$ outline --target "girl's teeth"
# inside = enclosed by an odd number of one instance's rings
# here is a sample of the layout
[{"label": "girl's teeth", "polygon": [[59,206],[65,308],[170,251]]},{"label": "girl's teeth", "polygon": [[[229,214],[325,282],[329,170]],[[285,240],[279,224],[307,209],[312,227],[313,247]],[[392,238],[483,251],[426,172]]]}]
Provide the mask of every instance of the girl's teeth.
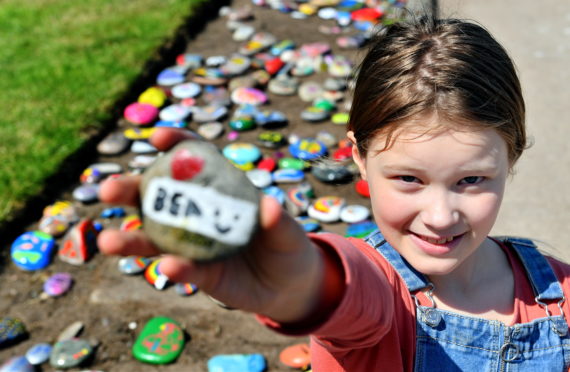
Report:
[{"label": "girl's teeth", "polygon": [[425,240],[432,244],[443,244],[449,242],[453,240],[453,237],[438,239],[436,239],[424,237],[424,241]]}]

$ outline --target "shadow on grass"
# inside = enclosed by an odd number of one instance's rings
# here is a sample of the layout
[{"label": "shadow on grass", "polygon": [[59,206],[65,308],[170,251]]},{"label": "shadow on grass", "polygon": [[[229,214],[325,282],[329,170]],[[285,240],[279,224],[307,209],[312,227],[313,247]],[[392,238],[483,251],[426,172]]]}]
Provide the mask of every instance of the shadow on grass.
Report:
[{"label": "shadow on grass", "polygon": [[67,190],[76,183],[80,175],[98,156],[96,146],[101,140],[116,128],[126,106],[135,101],[140,93],[147,87],[155,84],[156,75],[165,68],[175,64],[176,56],[184,52],[188,43],[205,28],[208,22],[216,18],[221,7],[230,4],[230,0],[204,0],[202,4],[193,10],[193,14],[186,19],[171,38],[154,53],[152,58],[146,62],[140,75],[130,86],[122,97],[113,104],[108,119],[101,123],[100,130],[87,129],[90,138],[73,154],[63,161],[58,171],[46,179],[41,192],[37,195],[27,200],[24,206],[15,212],[11,218],[0,225],[0,275],[4,270],[10,259],[10,245],[20,234],[25,233],[24,229],[40,219],[44,208],[48,205],[59,199],[63,191]]}]

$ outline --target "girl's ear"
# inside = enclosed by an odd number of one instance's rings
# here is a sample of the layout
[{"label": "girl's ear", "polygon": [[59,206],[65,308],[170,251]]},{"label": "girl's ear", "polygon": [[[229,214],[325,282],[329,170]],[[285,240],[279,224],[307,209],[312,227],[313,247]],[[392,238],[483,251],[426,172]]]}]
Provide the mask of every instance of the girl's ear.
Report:
[{"label": "girl's ear", "polygon": [[362,179],[367,180],[366,169],[366,159],[362,157],[358,150],[357,142],[355,138],[354,133],[353,131],[348,131],[347,136],[352,143],[353,144],[352,149],[352,154],[354,162],[355,162],[359,169]]}]

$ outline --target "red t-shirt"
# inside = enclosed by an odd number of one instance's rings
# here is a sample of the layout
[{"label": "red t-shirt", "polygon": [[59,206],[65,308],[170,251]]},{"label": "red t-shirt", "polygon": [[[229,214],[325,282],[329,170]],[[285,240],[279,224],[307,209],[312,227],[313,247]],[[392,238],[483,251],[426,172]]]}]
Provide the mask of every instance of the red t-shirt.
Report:
[{"label": "red t-shirt", "polygon": [[[344,270],[346,289],[339,305],[328,318],[307,329],[292,331],[267,318],[259,316],[259,320],[268,327],[284,334],[311,334],[311,351],[312,367],[314,372],[367,371],[383,370],[390,371],[413,371],[415,347],[415,307],[414,302],[404,282],[393,268],[373,247],[358,239],[348,239],[332,234],[311,235],[314,242],[323,249],[339,256]],[[502,245],[513,270],[515,286],[514,323],[523,323],[546,316],[545,310],[535,302],[532,287],[522,264],[515,253]],[[570,265],[548,257],[548,260],[561,284],[566,298],[570,297]],[[556,303],[549,305],[551,314],[560,315]],[[570,301],[566,301],[563,305],[565,315],[570,314]],[[429,302],[422,296],[417,296],[422,305],[429,306]]]}]

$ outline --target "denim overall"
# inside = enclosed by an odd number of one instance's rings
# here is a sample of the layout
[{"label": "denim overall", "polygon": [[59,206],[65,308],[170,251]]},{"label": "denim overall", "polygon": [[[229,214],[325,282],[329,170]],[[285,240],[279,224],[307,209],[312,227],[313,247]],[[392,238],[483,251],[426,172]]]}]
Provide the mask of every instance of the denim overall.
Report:
[{"label": "denim overall", "polygon": [[[416,304],[416,334],[415,371],[539,371],[543,372],[560,371],[567,371],[570,365],[570,341],[567,323],[561,306],[565,299],[560,285],[552,269],[546,260],[537,250],[535,245],[529,240],[514,238],[504,238],[503,241],[514,249],[522,261],[533,288],[536,302],[545,309],[545,317],[526,323],[507,326],[502,322],[467,316],[436,308],[435,303],[431,295],[434,286],[424,276],[408,264],[384,238],[378,230],[366,238],[366,242],[376,249],[393,267],[405,282]],[[415,294],[422,291],[431,302],[431,306],[421,306]],[[558,303],[560,315],[552,315],[545,304]]]}]

